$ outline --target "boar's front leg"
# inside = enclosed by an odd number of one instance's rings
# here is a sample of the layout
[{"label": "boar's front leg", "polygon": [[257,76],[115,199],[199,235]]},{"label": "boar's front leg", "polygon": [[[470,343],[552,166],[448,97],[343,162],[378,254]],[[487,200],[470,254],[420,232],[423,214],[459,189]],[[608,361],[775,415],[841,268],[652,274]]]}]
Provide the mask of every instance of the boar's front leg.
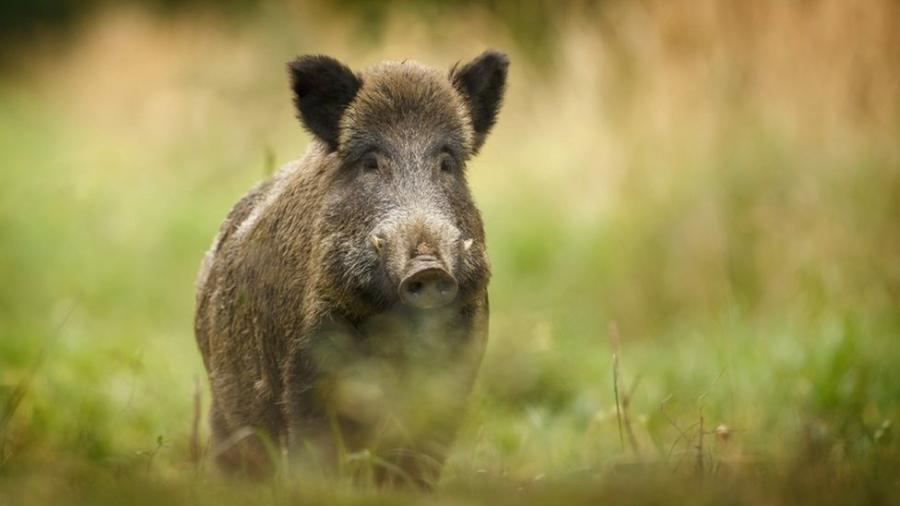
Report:
[{"label": "boar's front leg", "polygon": [[342,318],[330,317],[317,329],[291,345],[284,375],[284,401],[287,418],[288,449],[293,463],[300,466],[312,466],[319,471],[333,471],[340,466],[341,452],[353,447],[347,439],[353,439],[354,427],[341,417],[336,407],[340,376],[360,354],[361,337],[352,324]]}]

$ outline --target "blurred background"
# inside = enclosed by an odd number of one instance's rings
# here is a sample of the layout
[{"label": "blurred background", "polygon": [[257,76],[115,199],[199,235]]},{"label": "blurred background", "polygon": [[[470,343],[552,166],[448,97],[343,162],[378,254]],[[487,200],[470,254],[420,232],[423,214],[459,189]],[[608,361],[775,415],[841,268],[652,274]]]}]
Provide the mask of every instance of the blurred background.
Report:
[{"label": "blurred background", "polygon": [[143,502],[287,501],[286,497],[352,500],[375,491],[305,482],[300,488],[225,484],[191,442],[207,443],[205,415],[194,438],[195,401],[208,408],[206,377],[192,333],[195,276],[202,256],[231,205],[256,182],[302,154],[310,138],[294,118],[284,64],[298,54],[324,52],[358,69],[385,59],[413,59],[445,69],[492,46],[508,52],[512,62],[507,98],[494,131],[467,173],[485,222],[493,268],[491,339],[469,415],[438,492],[449,500],[545,498],[715,500],[773,504],[818,494],[821,502],[885,500],[900,480],[900,180],[900,4],[892,0],[638,1],[313,1],[37,0],[0,3],[0,504]]}]

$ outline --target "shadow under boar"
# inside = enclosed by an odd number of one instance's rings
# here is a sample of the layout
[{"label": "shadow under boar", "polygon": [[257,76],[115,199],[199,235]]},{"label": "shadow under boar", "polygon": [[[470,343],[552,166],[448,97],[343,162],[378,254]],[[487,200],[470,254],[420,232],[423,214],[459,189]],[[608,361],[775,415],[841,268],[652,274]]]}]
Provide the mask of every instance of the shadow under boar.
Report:
[{"label": "shadow under boar", "polygon": [[329,469],[347,462],[349,453],[367,450],[375,463],[370,469],[380,483],[410,481],[427,488],[436,482],[480,363],[487,337],[489,269],[482,222],[466,182],[465,163],[478,152],[494,122],[504,93],[508,61],[503,53],[487,51],[468,64],[443,72],[410,61],[381,63],[358,74],[327,56],[302,56],[288,65],[298,116],[314,137],[306,154],[251,190],[231,209],[203,263],[198,281],[195,334],[210,379],[212,451],[222,468],[262,477],[273,471],[272,449],[291,456],[291,462]]}]

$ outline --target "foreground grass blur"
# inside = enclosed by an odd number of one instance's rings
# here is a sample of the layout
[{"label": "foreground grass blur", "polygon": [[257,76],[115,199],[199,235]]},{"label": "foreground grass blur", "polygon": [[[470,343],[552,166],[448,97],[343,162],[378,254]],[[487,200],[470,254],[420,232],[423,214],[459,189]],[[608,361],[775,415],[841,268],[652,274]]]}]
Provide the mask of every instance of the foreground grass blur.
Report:
[{"label": "foreground grass blur", "polygon": [[[403,9],[391,12],[379,37],[358,34],[361,21],[323,8],[266,5],[239,22],[193,11],[165,20],[131,9],[102,11],[78,33],[66,51],[24,49],[0,84],[0,416],[0,504],[161,503],[416,502],[422,497],[349,486],[348,481],[286,474],[269,484],[224,483],[205,459],[191,460],[195,384],[208,404],[203,369],[191,333],[194,274],[219,222],[236,199],[273,166],[301,155],[307,139],[293,116],[282,64],[297,53],[328,52],[358,67],[387,58],[412,58],[443,67],[492,45],[510,50],[513,64],[508,101],[482,155],[469,168],[471,184],[484,215],[493,265],[491,340],[468,419],[434,502],[552,502],[642,501],[770,503],[887,501],[900,484],[900,368],[900,121],[900,21],[892,2],[874,0],[851,5],[837,1],[745,7],[731,2],[608,4],[602,9],[558,14],[561,29],[550,56],[536,63],[475,7],[442,12],[439,31],[434,16]],[[613,386],[613,353],[618,342],[620,405],[617,411]]]}]

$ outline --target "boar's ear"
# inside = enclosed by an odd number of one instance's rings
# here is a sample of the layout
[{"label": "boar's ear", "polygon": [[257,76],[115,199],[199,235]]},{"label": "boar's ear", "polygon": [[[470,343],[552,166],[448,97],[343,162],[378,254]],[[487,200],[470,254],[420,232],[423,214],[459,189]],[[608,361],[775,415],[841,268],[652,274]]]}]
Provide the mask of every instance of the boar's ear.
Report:
[{"label": "boar's ear", "polygon": [[338,148],[339,128],[340,120],[346,108],[355,96],[361,85],[361,81],[349,68],[332,58],[320,55],[299,57],[288,64],[291,86],[294,96],[294,102],[297,109],[298,117],[309,131],[327,143],[333,151]]},{"label": "boar's ear", "polygon": [[469,110],[475,135],[474,144],[474,150],[478,151],[495,121],[504,94],[509,61],[506,55],[494,50],[487,50],[472,61],[461,67],[455,65],[450,72],[450,79],[453,84],[465,97]]}]

